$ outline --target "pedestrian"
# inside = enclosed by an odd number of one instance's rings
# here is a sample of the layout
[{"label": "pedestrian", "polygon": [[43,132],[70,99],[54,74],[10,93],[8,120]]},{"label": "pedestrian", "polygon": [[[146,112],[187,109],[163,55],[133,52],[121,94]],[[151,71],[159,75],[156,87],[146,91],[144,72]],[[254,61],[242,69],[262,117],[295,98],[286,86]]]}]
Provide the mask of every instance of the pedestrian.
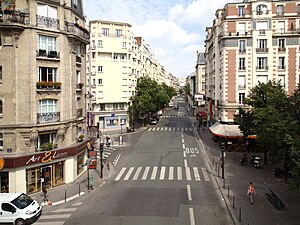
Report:
[{"label": "pedestrian", "polygon": [[248,190],[247,194],[249,198],[249,200],[251,203],[252,205],[253,203],[253,195],[256,194],[255,189],[253,183],[254,182],[250,182],[249,187],[248,185]]},{"label": "pedestrian", "polygon": [[47,191],[48,190],[44,187],[43,187],[44,201],[44,203],[48,202]]}]

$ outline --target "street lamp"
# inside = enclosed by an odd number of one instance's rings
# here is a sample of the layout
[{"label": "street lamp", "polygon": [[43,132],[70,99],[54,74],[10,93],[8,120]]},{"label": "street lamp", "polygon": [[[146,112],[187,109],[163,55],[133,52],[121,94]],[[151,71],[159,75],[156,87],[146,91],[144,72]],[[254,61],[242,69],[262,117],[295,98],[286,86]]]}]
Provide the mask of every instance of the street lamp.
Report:
[{"label": "street lamp", "polygon": [[222,175],[223,180],[224,178],[224,168],[225,164],[224,166],[225,161],[224,163],[225,153],[225,143],[221,143],[221,161]]}]

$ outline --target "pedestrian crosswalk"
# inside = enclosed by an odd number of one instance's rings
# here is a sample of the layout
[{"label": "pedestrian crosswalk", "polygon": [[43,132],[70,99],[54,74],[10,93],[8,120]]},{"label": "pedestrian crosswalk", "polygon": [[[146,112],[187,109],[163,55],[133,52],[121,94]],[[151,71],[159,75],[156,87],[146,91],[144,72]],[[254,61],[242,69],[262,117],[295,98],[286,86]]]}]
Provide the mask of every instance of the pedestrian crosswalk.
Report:
[{"label": "pedestrian crosswalk", "polygon": [[[105,147],[103,153],[103,158],[108,158],[117,148],[112,146],[110,147]],[[100,153],[101,152],[97,151],[97,158],[100,158]]]},{"label": "pedestrian crosswalk", "polygon": [[148,131],[192,131],[192,128],[190,127],[152,127],[148,128]]},{"label": "pedestrian crosswalk", "polygon": [[82,203],[83,202],[73,203],[70,207],[65,208],[61,208],[50,212],[44,211],[39,219],[33,224],[36,225],[62,225],[66,222],[68,218],[70,218],[73,212],[75,212]]},{"label": "pedestrian crosswalk", "polygon": [[163,115],[165,116],[161,116],[161,118],[184,118],[187,116],[183,115]]},{"label": "pedestrian crosswalk", "polygon": [[167,180],[171,181],[180,180],[210,181],[210,178],[206,168],[202,167],[200,169],[197,167],[192,167],[170,166],[155,166],[151,167],[147,166],[145,167],[122,167],[117,175],[114,180],[117,181],[125,181],[132,180],[134,181],[139,180],[146,181],[144,180],[156,181],[154,180],[160,181]]}]

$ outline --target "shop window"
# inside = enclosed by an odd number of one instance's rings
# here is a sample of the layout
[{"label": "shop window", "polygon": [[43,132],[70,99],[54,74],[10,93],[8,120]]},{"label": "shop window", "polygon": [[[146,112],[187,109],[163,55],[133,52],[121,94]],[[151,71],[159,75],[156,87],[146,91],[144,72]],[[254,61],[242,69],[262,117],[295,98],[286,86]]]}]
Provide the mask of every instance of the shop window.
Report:
[{"label": "shop window", "polygon": [[81,174],[84,170],[84,167],[82,166],[84,163],[84,157],[85,153],[83,152],[77,155],[77,175]]},{"label": "shop window", "polygon": [[53,165],[53,172],[54,176],[52,180],[53,180],[53,186],[56,186],[64,184],[64,162],[58,162],[54,164]]},{"label": "shop window", "polygon": [[3,151],[3,133],[0,133],[0,151]]},{"label": "shop window", "polygon": [[32,168],[26,169],[26,183],[27,193],[33,193],[37,192],[41,190],[40,187],[40,171],[39,167],[36,167]]},{"label": "shop window", "polygon": [[7,172],[0,172],[0,187],[1,193],[9,193],[9,173]]},{"label": "shop window", "polygon": [[106,121],[106,125],[109,127],[110,126],[116,126],[118,122],[118,120],[116,119],[111,119]]}]

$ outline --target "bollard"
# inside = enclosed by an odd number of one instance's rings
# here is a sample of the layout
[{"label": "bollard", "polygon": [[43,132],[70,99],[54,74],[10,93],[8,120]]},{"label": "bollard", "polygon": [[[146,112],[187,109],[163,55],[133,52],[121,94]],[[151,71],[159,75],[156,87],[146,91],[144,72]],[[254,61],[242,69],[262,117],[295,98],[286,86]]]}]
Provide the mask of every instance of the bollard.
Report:
[{"label": "bollard", "polygon": [[228,199],[229,197],[229,184],[228,186]]},{"label": "bollard", "polygon": [[235,208],[235,196],[233,196],[233,201],[232,208]]},{"label": "bollard", "polygon": [[225,176],[223,179],[223,187],[225,190]]},{"label": "bollard", "polygon": [[67,190],[65,188],[65,201],[66,203],[67,195]]},{"label": "bollard", "polygon": [[219,165],[218,168],[218,175],[219,177],[219,173],[220,169],[219,171]]},{"label": "bollard", "polygon": [[241,223],[241,217],[242,217],[241,213],[242,215],[242,208],[240,206],[239,211],[239,220]]},{"label": "bollard", "polygon": [[79,197],[81,192],[80,187],[80,183],[78,184],[79,192]]}]

